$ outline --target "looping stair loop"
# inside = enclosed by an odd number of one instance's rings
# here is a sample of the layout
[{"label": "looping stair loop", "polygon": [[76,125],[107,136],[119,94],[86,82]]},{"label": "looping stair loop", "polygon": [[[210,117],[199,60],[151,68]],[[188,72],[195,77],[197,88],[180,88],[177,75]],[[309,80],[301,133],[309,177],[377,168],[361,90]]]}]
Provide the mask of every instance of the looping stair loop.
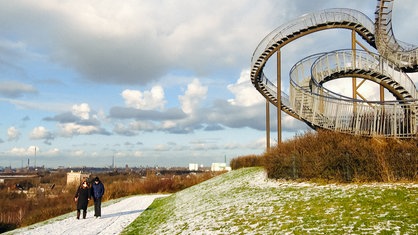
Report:
[{"label": "looping stair loop", "polygon": [[[414,83],[406,73],[418,72],[418,50],[417,46],[401,42],[393,35],[391,20],[393,4],[394,0],[378,0],[375,15],[375,22],[359,11],[351,9],[330,9],[306,14],[275,29],[263,39],[253,53],[251,67],[251,80],[256,89],[270,102],[288,114],[306,123],[314,129],[326,129],[339,132],[372,137],[416,138],[418,129],[418,92]],[[290,82],[289,95],[282,92],[278,94],[276,85],[267,78],[263,71],[265,65],[271,56],[289,43],[312,33],[333,28],[339,28],[353,30],[371,46],[377,49],[377,53],[354,49],[337,50],[309,56],[296,63],[290,71]],[[332,80],[345,77],[353,77],[366,79],[374,82],[385,88],[396,98],[392,101],[367,101],[344,96],[325,88],[323,84]],[[277,103],[279,94],[281,103]]]}]

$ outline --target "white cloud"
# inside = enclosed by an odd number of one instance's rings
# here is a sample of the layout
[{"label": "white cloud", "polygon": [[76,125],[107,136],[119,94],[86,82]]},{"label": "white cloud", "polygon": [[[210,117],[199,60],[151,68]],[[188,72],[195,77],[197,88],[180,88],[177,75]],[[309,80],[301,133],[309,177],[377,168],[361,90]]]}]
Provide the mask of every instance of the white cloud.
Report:
[{"label": "white cloud", "polygon": [[115,153],[114,156],[117,157],[124,157],[128,156],[128,153],[126,152],[119,151]]},{"label": "white cloud", "polygon": [[40,148],[37,146],[29,146],[27,149],[27,153],[30,155],[35,155],[35,154],[40,152]]},{"label": "white cloud", "polygon": [[39,147],[35,146],[29,146],[28,148],[18,147],[13,147],[9,152],[9,154],[16,156],[31,156],[35,155],[35,150],[37,154],[40,150]]},{"label": "white cloud", "polygon": [[83,31],[89,32],[92,34],[114,37],[123,36],[132,33],[132,27],[134,24],[129,21],[135,18],[135,11],[129,6],[130,2],[122,2],[119,4],[113,4],[108,1],[100,2],[70,1],[72,2],[50,1],[41,1],[40,8],[43,8],[44,10],[53,11],[72,21],[71,24],[81,26]]},{"label": "white cloud", "polygon": [[173,148],[172,147],[166,144],[158,144],[154,146],[154,150],[157,151],[169,151]]},{"label": "white cloud", "polygon": [[246,107],[261,103],[265,100],[261,94],[255,89],[250,80],[250,70],[246,69],[248,70],[243,70],[240,75],[240,77],[235,84],[232,84],[228,85],[228,89],[235,95],[235,99],[229,99],[228,102],[233,105],[244,106]]},{"label": "white cloud", "polygon": [[72,106],[72,113],[73,115],[78,117],[84,120],[88,120],[90,116],[89,114],[90,112],[90,108],[88,104],[87,103],[83,103],[79,105],[76,104]]},{"label": "white cloud", "polygon": [[76,157],[82,156],[86,153],[85,152],[84,150],[75,150],[70,153],[72,156],[78,156]]},{"label": "white cloud", "polygon": [[13,148],[8,152],[12,155],[20,156],[24,156],[27,155],[27,150],[25,148],[21,148],[15,147]]},{"label": "white cloud", "polygon": [[82,135],[91,134],[99,132],[99,128],[98,127],[89,125],[85,126],[74,123],[67,123],[63,124],[59,124],[59,127],[61,131],[62,136],[71,137],[69,136],[78,135]]},{"label": "white cloud", "polygon": [[43,151],[42,155],[45,156],[58,156],[60,154],[60,150],[57,148],[53,148],[46,151]]},{"label": "white cloud", "polygon": [[176,127],[177,123],[176,125],[176,122],[169,120],[165,121],[164,121],[161,126],[162,126],[163,129],[168,129]]},{"label": "white cloud", "polygon": [[[259,149],[262,147],[263,149],[266,145],[266,137],[262,137],[254,141],[247,144],[247,146],[248,148]],[[274,143],[272,139],[271,138],[271,143]]]},{"label": "white cloud", "polygon": [[17,141],[20,137],[21,134],[19,130],[13,126],[11,127],[9,127],[7,131],[8,139],[10,141]]},{"label": "white cloud", "polygon": [[[359,95],[357,98],[362,99],[360,95],[369,101],[380,101],[380,95],[379,84],[371,81],[360,79],[362,78],[357,78],[357,85],[358,87],[357,91]],[[352,91],[353,93],[352,84],[352,78],[341,78],[325,83],[324,87],[338,94],[344,95],[348,97],[352,97]],[[386,100],[395,100],[395,97],[386,90],[385,97]]]},{"label": "white cloud", "polygon": [[[307,125],[307,124],[291,116],[284,114],[286,115],[282,115],[282,131],[292,132],[305,131],[310,129]],[[277,123],[271,123],[271,128],[277,128]]]},{"label": "white cloud", "polygon": [[16,1],[0,4],[0,28],[8,26],[13,22],[16,27],[8,28],[10,34],[23,35],[30,48],[37,47],[51,51],[49,55],[55,62],[74,69],[87,79],[100,83],[135,84],[145,84],[166,74],[172,68],[194,71],[198,74],[206,74],[221,68],[237,67],[246,61],[262,35],[272,29],[272,25],[276,18],[282,17],[284,13],[277,13],[271,1],[261,2],[255,5],[249,0],[224,2],[219,0],[213,1],[156,1],[132,0],[116,2],[110,0],[98,1],[87,1],[79,0],[69,1],[29,0],[24,2]]},{"label": "white cloud", "polygon": [[184,113],[188,114],[192,114],[196,109],[201,101],[206,98],[206,96],[208,89],[206,86],[202,86],[199,80],[198,79],[194,79],[189,85],[188,83],[187,89],[185,92],[184,96],[179,96],[179,100],[181,104],[181,107]]},{"label": "white cloud", "polygon": [[166,102],[163,88],[160,86],[153,86],[150,91],[146,91],[142,92],[137,90],[131,90],[127,89],[123,91],[121,95],[125,101],[125,104],[129,107],[139,109],[149,110],[160,109],[160,110],[164,109],[164,106]]},{"label": "white cloud", "polygon": [[37,126],[39,127],[35,127],[30,134],[30,138],[33,139],[49,139],[53,136],[52,135],[46,128],[42,126]]}]

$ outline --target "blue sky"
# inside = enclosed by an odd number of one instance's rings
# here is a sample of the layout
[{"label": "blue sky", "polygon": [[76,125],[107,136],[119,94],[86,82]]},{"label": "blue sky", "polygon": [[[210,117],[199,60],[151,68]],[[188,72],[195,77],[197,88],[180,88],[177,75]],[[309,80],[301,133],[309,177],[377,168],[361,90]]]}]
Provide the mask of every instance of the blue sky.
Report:
[{"label": "blue sky", "polygon": [[[14,1],[0,1],[0,113],[0,166],[25,167],[29,158],[32,165],[51,167],[64,166],[110,166],[114,157],[116,166],[186,166],[190,163],[197,163],[205,166],[241,155],[260,154],[265,150],[265,101],[250,83],[249,72],[252,53],[258,44],[270,31],[284,23],[310,11],[338,7],[359,9],[373,19],[376,1],[279,0],[245,1],[200,0],[122,1],[75,1],[18,0]],[[348,31],[332,30],[302,40],[284,51],[284,68],[289,68],[298,60],[317,52],[348,48],[350,40]],[[418,44],[416,29],[411,32],[412,20],[418,19],[418,13],[410,8],[416,3],[411,0],[395,1],[394,23],[395,33],[403,41]],[[307,125],[283,115],[284,140],[308,129]],[[276,141],[274,113],[272,110],[272,144]]]}]

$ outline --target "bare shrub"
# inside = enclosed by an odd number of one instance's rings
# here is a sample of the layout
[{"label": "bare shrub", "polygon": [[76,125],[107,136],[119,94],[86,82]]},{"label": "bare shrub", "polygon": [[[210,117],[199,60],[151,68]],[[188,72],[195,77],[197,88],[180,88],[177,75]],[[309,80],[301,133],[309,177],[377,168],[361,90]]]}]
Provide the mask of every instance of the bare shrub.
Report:
[{"label": "bare shrub", "polygon": [[318,131],[316,132],[309,132],[296,136],[294,139],[283,142],[272,148],[263,155],[264,163],[267,173],[270,178],[315,179],[324,179],[328,181],[349,182],[368,182],[375,181],[384,182],[396,180],[417,180],[418,155],[417,140],[381,139],[375,139],[324,131]]},{"label": "bare shrub", "polygon": [[254,155],[249,155],[245,156],[241,156],[234,158],[230,161],[230,165],[233,170],[245,167],[262,166],[262,160],[263,160],[260,156]]},{"label": "bare shrub", "polygon": [[400,141],[395,139],[386,140],[384,147],[385,159],[387,163],[389,169],[388,170],[390,173],[390,177],[387,177],[391,180],[407,180],[417,178],[418,164],[418,151],[417,140],[408,140]]}]

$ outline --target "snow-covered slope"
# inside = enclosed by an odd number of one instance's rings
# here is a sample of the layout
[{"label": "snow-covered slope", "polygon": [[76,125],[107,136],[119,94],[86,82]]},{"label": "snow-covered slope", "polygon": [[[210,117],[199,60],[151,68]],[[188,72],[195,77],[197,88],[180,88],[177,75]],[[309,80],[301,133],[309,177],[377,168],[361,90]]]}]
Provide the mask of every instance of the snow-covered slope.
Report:
[{"label": "snow-covered slope", "polygon": [[125,230],[124,234],[156,234],[160,235],[219,234],[338,234],[418,234],[418,183],[369,183],[331,184],[267,179],[263,168],[245,168],[226,173],[176,193],[159,201],[151,209],[146,211]]}]

